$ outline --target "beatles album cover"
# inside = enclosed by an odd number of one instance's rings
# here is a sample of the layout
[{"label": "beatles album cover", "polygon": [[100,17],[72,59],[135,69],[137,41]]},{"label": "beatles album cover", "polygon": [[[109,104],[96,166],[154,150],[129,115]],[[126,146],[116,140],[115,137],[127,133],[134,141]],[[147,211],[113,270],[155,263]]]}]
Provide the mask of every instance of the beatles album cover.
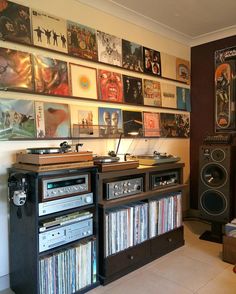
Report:
[{"label": "beatles album cover", "polygon": [[99,98],[100,100],[112,102],[122,102],[123,100],[123,92],[122,75],[119,73],[113,72],[106,70],[99,69],[98,72],[98,78]]},{"label": "beatles album cover", "polygon": [[44,102],[36,101],[35,104],[35,114],[36,124],[37,138],[66,138],[70,137],[70,119],[69,108],[67,104],[52,103],[48,102]]},{"label": "beatles album cover", "polygon": [[143,48],[142,46],[132,42],[125,40],[122,39],[122,58],[123,56],[122,62],[123,68],[140,72],[143,72]]},{"label": "beatles album cover", "polygon": [[160,82],[152,80],[146,79],[143,80],[144,94],[144,105],[148,105],[153,106],[160,107],[162,106],[161,99],[161,86]]},{"label": "beatles album cover", "polygon": [[67,21],[67,30],[68,46],[68,50],[69,54],[83,58],[97,61],[98,59],[97,45],[96,34],[96,30],[80,24],[75,22]]},{"label": "beatles album cover", "polygon": [[0,48],[0,88],[2,88],[29,91],[33,91],[34,88],[33,83],[32,71],[31,54],[23,52],[5,48]]},{"label": "beatles album cover", "polygon": [[188,138],[190,134],[190,119],[189,114],[180,114],[164,113],[160,113],[160,119],[161,133],[161,137],[171,137]]},{"label": "beatles album cover", "polygon": [[99,137],[98,118],[98,108],[94,107],[84,107],[77,105],[70,105],[70,109],[71,123],[73,137]]},{"label": "beatles album cover", "polygon": [[138,105],[143,105],[143,97],[142,80],[143,79],[124,75],[123,75],[123,87],[124,101],[127,103]]},{"label": "beatles album cover", "polygon": [[97,70],[94,68],[84,66],[76,64],[71,64],[70,62],[70,78],[71,82],[72,96],[83,98],[96,99],[98,98],[97,89]]},{"label": "beatles album cover", "polygon": [[143,47],[144,65],[144,72],[152,74],[156,76],[161,76],[161,61],[160,52],[155,50],[144,47]]},{"label": "beatles album cover", "polygon": [[176,90],[176,86],[172,84],[166,83],[161,83],[161,87],[162,101],[162,107],[171,108],[175,108],[176,110],[177,106]]},{"label": "beatles album cover", "polygon": [[35,138],[36,136],[35,128],[34,109],[34,102],[29,100],[4,99],[0,98],[0,140],[20,139],[29,138]]},{"label": "beatles album cover", "polygon": [[44,12],[36,10],[32,10],[32,25],[33,43],[34,45],[42,47],[49,49],[67,53],[68,52],[67,43],[67,33],[66,20],[60,18],[55,16],[49,15]]},{"label": "beatles album cover", "polygon": [[177,93],[177,108],[181,110],[185,110],[190,112],[191,111],[190,94],[190,89],[181,87],[177,87],[176,89]]},{"label": "beatles album cover", "polygon": [[123,117],[123,122],[124,136],[127,137],[142,137],[143,135],[143,125],[142,112],[132,111],[122,111]]},{"label": "beatles album cover", "polygon": [[188,84],[190,84],[190,62],[186,60],[178,58],[176,58],[176,79],[179,81],[184,82]]},{"label": "beatles album cover", "polygon": [[121,38],[105,33],[101,31],[97,31],[97,35],[98,53],[98,61],[118,66],[122,67],[122,43]]},{"label": "beatles album cover", "polygon": [[99,107],[98,110],[99,125],[100,135],[102,137],[118,137],[122,132],[122,113],[121,109],[113,108],[107,108]]},{"label": "beatles album cover", "polygon": [[51,58],[38,55],[34,55],[33,59],[34,63],[35,88],[35,91],[40,93],[56,95],[63,96],[67,96],[71,93],[69,91],[68,78],[68,74],[67,63],[63,61]]},{"label": "beatles album cover", "polygon": [[160,135],[160,122],[159,113],[145,112],[143,113],[144,129],[144,136],[147,137],[159,137]]},{"label": "beatles album cover", "polygon": [[162,77],[170,78],[175,80],[176,78],[176,57],[172,55],[170,55],[166,53],[161,52],[161,57],[162,73]]},{"label": "beatles album cover", "polygon": [[0,39],[8,40],[10,41],[23,43],[27,44],[31,44],[32,40],[31,39],[31,31],[30,14],[30,10],[28,7],[9,1],[5,0],[1,0],[0,3]]}]

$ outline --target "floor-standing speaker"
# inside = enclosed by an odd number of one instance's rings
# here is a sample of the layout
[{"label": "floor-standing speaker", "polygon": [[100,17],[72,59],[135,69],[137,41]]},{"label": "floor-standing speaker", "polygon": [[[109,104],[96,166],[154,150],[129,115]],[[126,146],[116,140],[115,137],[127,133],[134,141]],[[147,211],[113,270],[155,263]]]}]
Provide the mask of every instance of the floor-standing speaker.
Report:
[{"label": "floor-standing speaker", "polygon": [[235,203],[236,205],[235,197],[236,187],[235,174],[236,167],[235,154],[235,146],[225,145],[204,145],[200,147],[199,164],[199,195],[198,200],[200,216],[201,218],[209,221],[213,224],[212,228],[216,231],[217,223],[220,231],[222,225],[230,221],[235,215]]}]

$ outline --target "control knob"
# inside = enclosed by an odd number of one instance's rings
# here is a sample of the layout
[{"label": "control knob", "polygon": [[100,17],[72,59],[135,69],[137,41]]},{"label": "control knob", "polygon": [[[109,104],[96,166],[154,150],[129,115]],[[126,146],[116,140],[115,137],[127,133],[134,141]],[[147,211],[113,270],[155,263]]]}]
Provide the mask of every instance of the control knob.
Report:
[{"label": "control knob", "polygon": [[91,203],[92,201],[92,197],[91,196],[87,196],[86,198],[85,196],[85,200],[84,198],[85,203]]}]

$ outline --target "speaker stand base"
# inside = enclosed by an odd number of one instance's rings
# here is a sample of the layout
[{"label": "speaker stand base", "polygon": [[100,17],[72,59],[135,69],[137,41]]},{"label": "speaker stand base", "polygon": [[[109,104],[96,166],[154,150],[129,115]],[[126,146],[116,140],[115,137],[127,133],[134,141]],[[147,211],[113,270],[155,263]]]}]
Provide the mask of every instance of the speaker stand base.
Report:
[{"label": "speaker stand base", "polygon": [[215,234],[211,231],[205,231],[199,238],[199,239],[208,241],[217,243],[221,243],[222,245],[223,239],[223,234]]}]

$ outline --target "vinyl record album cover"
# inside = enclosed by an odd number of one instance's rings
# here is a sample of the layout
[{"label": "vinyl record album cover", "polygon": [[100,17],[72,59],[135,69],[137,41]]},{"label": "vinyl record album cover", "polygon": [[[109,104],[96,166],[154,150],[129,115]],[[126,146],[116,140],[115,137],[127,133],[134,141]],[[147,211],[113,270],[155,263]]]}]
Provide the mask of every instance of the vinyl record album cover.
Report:
[{"label": "vinyl record album cover", "polygon": [[0,3],[0,39],[28,44],[32,44],[31,35],[30,11],[28,7],[9,1],[5,0],[1,0]]},{"label": "vinyl record album cover", "polygon": [[190,119],[189,114],[180,114],[164,113],[160,113],[160,119],[161,133],[161,137],[171,137],[188,138],[190,134]]},{"label": "vinyl record album cover", "polygon": [[160,122],[159,113],[145,112],[143,113],[144,129],[144,136],[147,137],[159,137],[160,135]]},{"label": "vinyl record album cover", "polygon": [[0,48],[0,66],[1,70],[0,75],[0,88],[12,89],[19,90],[29,91],[33,91],[34,88],[33,83],[32,70],[31,55],[27,53],[10,49]]},{"label": "vinyl record album cover", "polygon": [[161,76],[161,61],[160,52],[155,50],[144,47],[143,47],[144,65],[144,72],[152,74],[156,76]]},{"label": "vinyl record album cover", "polygon": [[123,92],[122,75],[119,73],[113,72],[106,70],[99,69],[98,72],[98,78],[99,98],[100,100],[112,102],[122,102],[123,100]]},{"label": "vinyl record album cover", "polygon": [[173,108],[177,108],[176,88],[177,87],[173,84],[165,83],[161,83],[162,105],[162,107]]},{"label": "vinyl record album cover", "polygon": [[152,80],[146,79],[144,79],[143,82],[144,91],[143,89],[144,95],[144,105],[147,105],[160,107],[162,106],[161,97],[161,86],[160,82]]},{"label": "vinyl record album cover", "polygon": [[176,78],[176,57],[172,55],[170,55],[166,53],[161,52],[161,57],[162,73],[162,77],[170,78],[175,80]]},{"label": "vinyl record album cover", "polygon": [[69,54],[83,58],[97,61],[98,59],[97,45],[96,34],[96,30],[75,22],[67,21],[67,30],[68,46],[68,50]]},{"label": "vinyl record album cover", "polygon": [[35,87],[35,91],[40,93],[56,95],[63,96],[67,96],[71,93],[69,91],[68,78],[68,72],[67,63],[63,61],[47,57],[40,56],[38,55],[33,56],[34,65]]},{"label": "vinyl record album cover", "polygon": [[44,12],[32,9],[32,25],[33,43],[34,45],[66,53],[68,52],[67,43],[67,31],[66,20],[63,19],[56,16],[50,15]]},{"label": "vinyl record album cover", "polygon": [[184,82],[188,84],[190,84],[190,62],[186,60],[178,58],[176,58],[176,79],[179,81]]},{"label": "vinyl record album cover", "polygon": [[18,139],[35,138],[36,136],[35,126],[34,111],[34,102],[29,100],[25,100],[7,99],[0,98],[0,140]]},{"label": "vinyl record album cover", "polygon": [[98,61],[118,66],[122,67],[122,43],[121,39],[115,36],[105,33],[101,31],[97,31],[98,54]]},{"label": "vinyl record album cover", "polygon": [[177,108],[182,110],[186,110],[190,112],[191,111],[190,94],[190,89],[181,87],[177,87],[176,89],[177,93]]},{"label": "vinyl record album cover", "polygon": [[122,132],[122,113],[121,109],[113,108],[107,108],[99,107],[98,110],[99,125],[100,135],[102,137],[118,137]]},{"label": "vinyl record album cover", "polygon": [[122,39],[122,64],[123,68],[140,72],[143,72],[143,50],[142,46],[132,42],[125,40]]},{"label": "vinyl record album cover", "polygon": [[37,138],[66,138],[70,137],[70,119],[69,108],[67,104],[52,103],[48,102],[44,102],[36,101],[35,104],[35,114],[36,122]]},{"label": "vinyl record album cover", "polygon": [[127,137],[142,137],[143,135],[143,125],[142,112],[134,111],[123,111],[123,122],[124,136]]},{"label": "vinyl record album cover", "polygon": [[142,80],[143,79],[134,77],[123,75],[123,87],[124,101],[131,104],[135,104],[138,105],[138,104],[143,105],[143,95]]}]

